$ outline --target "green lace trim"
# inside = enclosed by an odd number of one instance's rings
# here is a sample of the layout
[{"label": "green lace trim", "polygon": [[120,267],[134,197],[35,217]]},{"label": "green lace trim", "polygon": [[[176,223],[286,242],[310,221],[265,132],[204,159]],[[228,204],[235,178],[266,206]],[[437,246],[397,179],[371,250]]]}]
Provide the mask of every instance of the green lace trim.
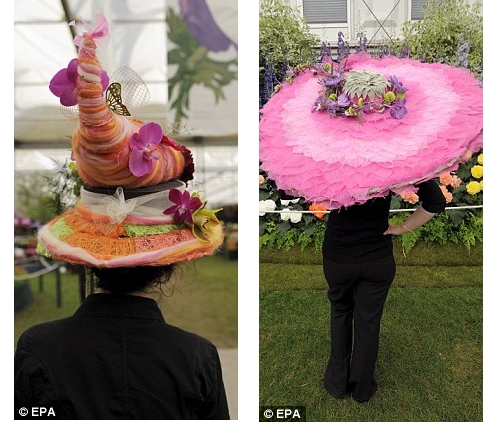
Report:
[{"label": "green lace trim", "polygon": [[181,229],[185,227],[185,225],[181,224],[180,225],[174,224],[145,225],[132,224],[127,223],[123,225],[128,236],[133,237],[138,237],[143,236],[165,234],[177,230]]},{"label": "green lace trim", "polygon": [[57,238],[60,239],[72,234],[74,230],[66,224],[64,218],[62,218],[57,220],[54,224],[51,229],[52,234]]},{"label": "green lace trim", "polygon": [[[51,229],[51,231],[56,238],[59,239],[71,234],[75,231],[68,226],[63,218],[58,220],[54,224]],[[51,255],[42,243],[37,243],[36,250],[37,254],[47,257],[51,257]]]},{"label": "green lace trim", "polygon": [[43,256],[48,257],[50,257],[50,254],[45,247],[45,246],[40,243],[37,243],[36,249],[36,253]]}]

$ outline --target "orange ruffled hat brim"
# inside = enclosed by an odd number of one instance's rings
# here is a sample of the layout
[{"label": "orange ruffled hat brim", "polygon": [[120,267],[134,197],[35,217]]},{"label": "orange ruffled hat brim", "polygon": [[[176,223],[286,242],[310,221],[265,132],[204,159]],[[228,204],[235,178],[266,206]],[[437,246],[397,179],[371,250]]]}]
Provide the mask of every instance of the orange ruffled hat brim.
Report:
[{"label": "orange ruffled hat brim", "polygon": [[42,227],[38,233],[38,253],[53,259],[68,262],[74,264],[81,264],[93,267],[109,267],[161,266],[191,260],[215,253],[222,244],[224,239],[224,231],[220,223],[211,228],[211,232],[207,240],[203,241],[194,236],[190,228],[185,226],[175,227],[164,233],[151,233],[146,235],[128,236],[124,224],[104,226],[85,219],[76,209],[72,209],[57,217]]}]

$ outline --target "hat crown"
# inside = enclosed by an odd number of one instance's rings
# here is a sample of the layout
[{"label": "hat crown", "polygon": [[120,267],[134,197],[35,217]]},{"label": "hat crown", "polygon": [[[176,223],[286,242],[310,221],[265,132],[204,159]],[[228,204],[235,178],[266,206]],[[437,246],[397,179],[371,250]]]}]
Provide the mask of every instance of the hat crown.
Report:
[{"label": "hat crown", "polygon": [[[140,120],[130,117],[126,105],[121,104],[121,84],[115,80],[108,86],[109,79],[97,56],[100,41],[94,32],[86,32],[75,38],[75,44],[79,45],[76,82],[79,122],[72,138],[73,155],[79,175],[86,184],[93,186],[103,186],[131,188],[149,187],[177,179],[187,182],[193,178],[194,167],[190,151],[164,135],[159,125],[155,123],[145,123]],[[148,124],[148,130],[140,130]]]}]

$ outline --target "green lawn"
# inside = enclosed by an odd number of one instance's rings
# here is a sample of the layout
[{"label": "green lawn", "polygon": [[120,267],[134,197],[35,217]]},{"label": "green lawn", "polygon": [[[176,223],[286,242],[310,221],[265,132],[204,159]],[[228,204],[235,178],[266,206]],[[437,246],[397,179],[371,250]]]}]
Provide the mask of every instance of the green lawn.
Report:
[{"label": "green lawn", "polygon": [[[424,254],[433,265],[415,264],[416,257],[408,254],[404,263],[398,258],[398,269],[396,279],[390,291],[382,321],[379,357],[375,374],[380,388],[368,403],[359,404],[352,400],[335,400],[322,388],[322,378],[329,354],[329,305],[320,261],[315,253],[307,252],[308,260],[295,251],[291,254],[267,251],[261,254],[260,273],[260,406],[294,405],[306,407],[307,421],[482,421],[483,410],[482,347],[482,268],[479,251],[458,260],[463,266],[449,265],[443,257],[459,257],[453,246],[440,246]],[[301,264],[293,264],[294,259]]]},{"label": "green lawn", "polygon": [[[170,323],[208,338],[219,348],[228,348],[237,347],[238,327],[237,302],[238,289],[237,280],[237,272],[238,262],[225,260],[221,254],[196,260],[187,264],[176,281],[174,291],[171,295],[160,298],[159,303],[166,320]],[[28,307],[14,314],[14,344],[23,331],[34,324],[72,315],[80,303],[78,276],[65,273],[62,278],[62,307],[56,307],[55,279],[53,275],[45,275],[43,281],[43,290],[40,292],[38,279],[32,279],[31,283],[35,301]]]}]

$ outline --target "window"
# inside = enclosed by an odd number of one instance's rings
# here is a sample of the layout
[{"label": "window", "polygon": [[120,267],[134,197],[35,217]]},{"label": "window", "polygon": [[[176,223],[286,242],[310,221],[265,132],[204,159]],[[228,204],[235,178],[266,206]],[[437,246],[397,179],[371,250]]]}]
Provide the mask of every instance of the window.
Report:
[{"label": "window", "polygon": [[[411,5],[411,20],[419,20],[423,19],[423,7],[427,1],[428,0],[412,0]],[[444,0],[432,0],[430,1],[435,1],[439,3],[440,3]]]},{"label": "window", "polygon": [[304,17],[309,24],[347,23],[347,0],[303,0],[303,13]]}]

